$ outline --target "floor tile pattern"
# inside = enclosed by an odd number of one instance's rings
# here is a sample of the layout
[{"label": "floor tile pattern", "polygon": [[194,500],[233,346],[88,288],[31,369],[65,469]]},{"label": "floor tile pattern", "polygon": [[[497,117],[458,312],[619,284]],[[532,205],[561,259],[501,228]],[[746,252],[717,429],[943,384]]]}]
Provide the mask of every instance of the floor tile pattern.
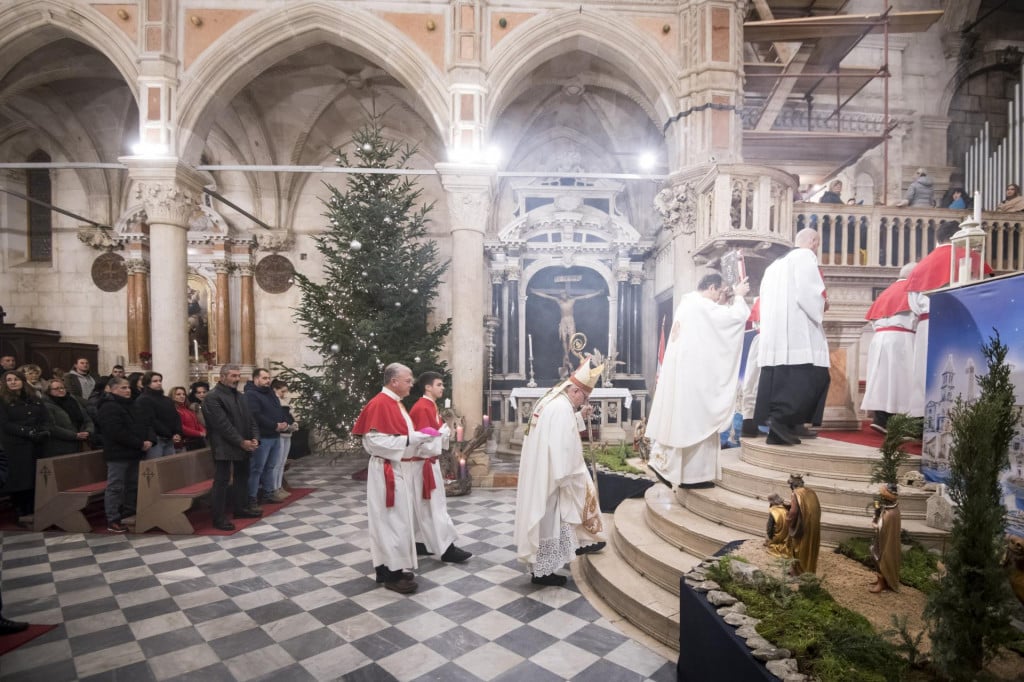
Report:
[{"label": "floor tile pattern", "polygon": [[2,564],[4,616],[61,626],[0,659],[0,680],[263,680],[526,680],[665,681],[675,679],[674,664],[616,631],[580,594],[571,579],[565,588],[537,588],[515,559],[512,537],[515,490],[477,489],[467,496],[449,499],[449,509],[460,533],[459,545],[475,554],[466,564],[451,565],[427,557],[417,570],[418,593],[406,597],[383,589],[374,582],[366,532],[365,483],[352,481],[349,475],[363,463],[308,458],[294,464],[288,478],[296,485],[317,487],[317,491],[234,536],[90,535],[55,533],[3,533]]}]

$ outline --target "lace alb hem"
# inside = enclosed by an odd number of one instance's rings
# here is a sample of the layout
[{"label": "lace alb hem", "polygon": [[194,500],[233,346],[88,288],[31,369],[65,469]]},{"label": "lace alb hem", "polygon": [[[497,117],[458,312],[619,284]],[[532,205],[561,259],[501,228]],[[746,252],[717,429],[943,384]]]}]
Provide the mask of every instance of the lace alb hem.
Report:
[{"label": "lace alb hem", "polygon": [[560,533],[558,538],[541,539],[536,554],[536,561],[532,568],[532,573],[536,576],[542,576],[551,574],[571,561],[575,556],[575,551],[579,546],[576,535],[571,525],[563,523],[560,528]]}]

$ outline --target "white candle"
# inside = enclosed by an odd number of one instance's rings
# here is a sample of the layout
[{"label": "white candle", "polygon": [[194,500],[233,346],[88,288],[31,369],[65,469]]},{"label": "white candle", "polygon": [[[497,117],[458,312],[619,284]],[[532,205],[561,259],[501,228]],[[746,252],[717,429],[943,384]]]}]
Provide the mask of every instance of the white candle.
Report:
[{"label": "white candle", "polygon": [[447,409],[451,407],[451,400],[447,398],[446,398],[444,402],[444,407]]},{"label": "white candle", "polygon": [[532,335],[528,334],[529,359],[533,359],[533,358]]},{"label": "white candle", "polygon": [[969,255],[960,259],[959,263],[958,284],[964,284],[969,280],[971,269],[971,263]]},{"label": "white candle", "polygon": [[974,222],[980,225],[982,221],[982,201],[980,191],[976,191],[974,194],[974,206],[973,204],[974,211],[973,218]]},{"label": "white candle", "polygon": [[193,340],[194,356],[195,362],[198,363],[199,361],[199,347],[198,340]]}]

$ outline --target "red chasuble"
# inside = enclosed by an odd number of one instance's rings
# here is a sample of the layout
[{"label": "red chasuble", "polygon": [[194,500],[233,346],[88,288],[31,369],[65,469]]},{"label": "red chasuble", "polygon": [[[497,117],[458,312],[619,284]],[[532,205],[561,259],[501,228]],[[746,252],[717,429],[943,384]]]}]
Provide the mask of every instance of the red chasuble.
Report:
[{"label": "red chasuble", "polygon": [[[388,435],[408,436],[408,425],[403,416],[399,401],[382,392],[371,399],[363,409],[352,428],[352,435],[364,435],[372,431]],[[395,498],[395,479],[393,467],[390,461],[385,459],[383,463],[386,491],[386,507],[393,507]]]},{"label": "red chasuble", "polygon": [[[443,425],[435,401],[423,396],[414,404],[409,413],[414,429],[418,431],[428,427],[438,429]],[[437,487],[432,465],[436,461],[436,457],[424,457],[423,462],[423,489],[422,493],[423,499],[430,499],[432,490]],[[420,458],[413,458],[415,462]]]},{"label": "red chasuble", "polygon": [[352,435],[364,435],[372,431],[376,431],[382,434],[408,436],[408,426],[398,402],[386,394],[381,392],[369,401],[363,409],[352,428]]},{"label": "red chasuble", "polygon": [[[908,277],[907,292],[924,292],[948,286],[950,282],[950,259],[952,252],[952,244],[942,244],[937,247],[916,265]],[[972,253],[972,269],[976,270],[978,254]],[[987,263],[983,265],[985,275],[992,275],[992,269]],[[957,256],[963,256],[961,251]]]},{"label": "red chasuble", "polygon": [[433,400],[422,396],[413,406],[409,412],[409,415],[411,419],[415,430],[420,430],[427,427],[438,429],[442,426],[442,421],[438,412],[436,404]]},{"label": "red chasuble", "polygon": [[897,314],[910,311],[910,307],[908,302],[907,289],[909,279],[897,280],[897,281],[884,290],[874,302],[865,316],[865,320],[876,320],[891,317]]}]

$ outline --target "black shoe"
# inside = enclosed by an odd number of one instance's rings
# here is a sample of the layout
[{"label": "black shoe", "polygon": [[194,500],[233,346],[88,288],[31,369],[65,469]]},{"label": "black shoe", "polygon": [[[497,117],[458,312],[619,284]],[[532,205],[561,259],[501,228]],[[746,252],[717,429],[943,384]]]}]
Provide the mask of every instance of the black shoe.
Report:
[{"label": "black shoe", "polygon": [[441,557],[441,561],[453,563],[461,563],[469,559],[473,554],[457,547],[452,543],[447,549]]},{"label": "black shoe", "polygon": [[384,586],[385,588],[401,594],[410,594],[414,592],[418,589],[418,584],[411,579],[407,579],[403,577],[403,578],[397,580],[384,582]]},{"label": "black shoe", "polygon": [[703,481],[705,482],[691,483],[680,483],[678,488],[685,489],[707,489],[716,487],[714,481]]},{"label": "black shoe", "polygon": [[237,527],[227,519],[220,519],[218,520],[214,520],[213,527],[218,530],[225,531],[234,531]]},{"label": "black shoe", "polygon": [[262,510],[256,506],[251,506],[249,507],[235,511],[233,515],[236,519],[243,518],[262,518]]},{"label": "black shoe", "polygon": [[434,554],[426,548],[425,544],[421,542],[415,543],[416,548],[417,556],[426,556]]},{"label": "black shoe", "polygon": [[771,423],[766,441],[768,444],[783,445],[793,445],[800,444],[800,439],[790,426],[779,423]]},{"label": "black shoe", "polygon": [[577,548],[574,553],[579,556],[601,552],[606,546],[606,542],[598,542],[593,544]]},{"label": "black shoe", "polygon": [[531,574],[531,583],[533,584],[547,586],[564,586],[567,582],[567,577],[553,573],[545,576],[538,576]]},{"label": "black shoe", "polygon": [[389,569],[384,565],[375,566],[376,578],[376,582],[381,583],[393,582],[399,580],[403,580],[412,581],[414,578],[414,574],[408,571],[393,571]]},{"label": "black shoe", "polygon": [[753,437],[759,437],[763,436],[757,425],[753,419],[744,419],[741,428],[741,436],[750,438]]},{"label": "black shoe", "polygon": [[26,630],[29,626],[29,624],[24,622],[18,622],[0,617],[0,636],[15,634]]}]

